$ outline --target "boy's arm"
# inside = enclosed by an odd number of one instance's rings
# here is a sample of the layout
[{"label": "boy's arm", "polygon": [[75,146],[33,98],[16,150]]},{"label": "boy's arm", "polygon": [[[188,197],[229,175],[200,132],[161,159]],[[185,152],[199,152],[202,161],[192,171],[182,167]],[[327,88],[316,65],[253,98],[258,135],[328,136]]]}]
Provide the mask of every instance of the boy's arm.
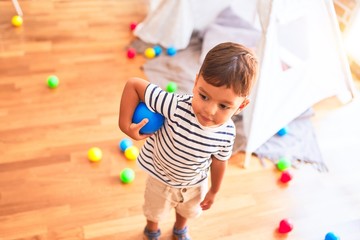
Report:
[{"label": "boy's arm", "polygon": [[145,100],[145,91],[150,82],[143,79],[137,78],[131,78],[126,82],[122,95],[120,105],[118,125],[122,132],[126,133],[130,137],[136,140],[140,140],[145,138],[150,135],[144,135],[139,133],[140,129],[149,121],[147,119],[143,119],[139,124],[132,123],[132,119],[135,109],[139,102]]},{"label": "boy's arm", "polygon": [[212,161],[210,170],[211,176],[210,174],[211,180],[211,185],[204,199],[200,204],[200,205],[204,211],[210,208],[214,201],[216,195],[220,189],[221,184],[224,176],[227,164],[227,161],[218,160],[217,158],[213,157],[212,156]]}]

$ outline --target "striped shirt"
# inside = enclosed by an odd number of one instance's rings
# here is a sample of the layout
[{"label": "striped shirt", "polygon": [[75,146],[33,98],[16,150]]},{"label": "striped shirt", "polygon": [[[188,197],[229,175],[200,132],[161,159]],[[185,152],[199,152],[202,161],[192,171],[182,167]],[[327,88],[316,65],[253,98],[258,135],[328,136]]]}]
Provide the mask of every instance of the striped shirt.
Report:
[{"label": "striped shirt", "polygon": [[199,184],[207,178],[210,166],[212,161],[211,156],[224,161],[229,159],[231,155],[235,136],[235,126],[231,119],[221,126],[212,128],[201,126],[197,120],[192,108],[192,95],[179,95],[167,92],[153,84],[149,84],[145,92],[145,103],[148,108],[163,115],[165,118],[164,124],[160,129],[147,139],[139,154],[137,161],[140,167],[153,176],[168,185],[180,188],[186,186],[194,186]]}]

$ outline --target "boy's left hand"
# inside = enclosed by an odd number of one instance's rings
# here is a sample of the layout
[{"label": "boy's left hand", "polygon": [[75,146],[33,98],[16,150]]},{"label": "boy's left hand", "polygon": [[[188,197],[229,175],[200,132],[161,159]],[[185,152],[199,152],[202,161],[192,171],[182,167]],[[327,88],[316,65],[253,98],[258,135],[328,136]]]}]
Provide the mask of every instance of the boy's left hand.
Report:
[{"label": "boy's left hand", "polygon": [[202,210],[206,210],[210,209],[210,208],[212,205],[215,199],[216,194],[210,191],[209,190],[205,197],[203,201],[200,204],[200,205],[202,209]]},{"label": "boy's left hand", "polygon": [[148,119],[144,118],[142,121],[137,124],[135,123],[131,123],[129,127],[129,132],[127,132],[127,136],[128,135],[135,140],[141,140],[146,138],[152,135],[153,134],[140,134],[140,129],[148,123]]}]

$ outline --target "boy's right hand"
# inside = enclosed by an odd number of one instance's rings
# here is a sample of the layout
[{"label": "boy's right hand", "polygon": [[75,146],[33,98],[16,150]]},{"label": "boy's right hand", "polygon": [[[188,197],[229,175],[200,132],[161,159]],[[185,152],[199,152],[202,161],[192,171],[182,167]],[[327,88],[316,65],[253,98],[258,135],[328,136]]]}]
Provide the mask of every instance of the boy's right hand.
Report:
[{"label": "boy's right hand", "polygon": [[131,123],[129,127],[129,133],[128,131],[127,135],[135,140],[141,140],[146,138],[152,135],[153,134],[142,134],[140,133],[140,129],[147,124],[149,120],[146,118],[145,118],[138,123],[139,124],[133,123]]}]

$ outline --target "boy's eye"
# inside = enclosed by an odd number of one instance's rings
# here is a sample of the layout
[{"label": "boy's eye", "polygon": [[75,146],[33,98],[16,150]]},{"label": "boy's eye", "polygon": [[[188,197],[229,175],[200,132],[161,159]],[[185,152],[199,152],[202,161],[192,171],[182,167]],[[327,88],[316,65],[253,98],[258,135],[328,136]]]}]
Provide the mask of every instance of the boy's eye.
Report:
[{"label": "boy's eye", "polygon": [[199,93],[201,94],[199,94],[201,99],[203,100],[207,100],[209,98],[203,94]]},{"label": "boy's eye", "polygon": [[219,107],[220,105],[220,109],[224,110],[230,108],[228,106],[224,104],[220,104]]}]

